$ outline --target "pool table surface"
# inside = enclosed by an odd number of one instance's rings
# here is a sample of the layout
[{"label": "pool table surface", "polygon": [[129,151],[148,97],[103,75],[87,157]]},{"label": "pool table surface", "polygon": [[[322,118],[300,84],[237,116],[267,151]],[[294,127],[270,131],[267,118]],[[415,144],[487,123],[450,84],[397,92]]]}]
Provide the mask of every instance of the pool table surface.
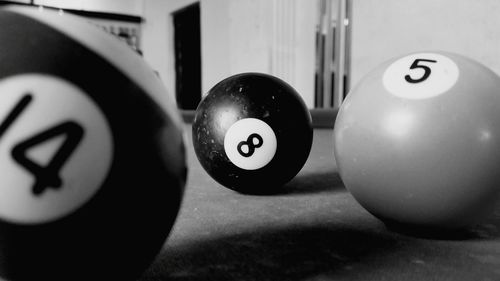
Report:
[{"label": "pool table surface", "polygon": [[223,187],[212,179],[203,169],[196,158],[191,141],[191,124],[185,124],[189,171],[184,199],[177,221],[161,252],[139,280],[316,280],[500,280],[500,205],[489,221],[462,231],[432,235],[388,229],[382,222],[363,209],[345,188],[339,176],[333,154],[332,128],[315,128],[311,153],[301,172],[276,195],[243,195]]}]

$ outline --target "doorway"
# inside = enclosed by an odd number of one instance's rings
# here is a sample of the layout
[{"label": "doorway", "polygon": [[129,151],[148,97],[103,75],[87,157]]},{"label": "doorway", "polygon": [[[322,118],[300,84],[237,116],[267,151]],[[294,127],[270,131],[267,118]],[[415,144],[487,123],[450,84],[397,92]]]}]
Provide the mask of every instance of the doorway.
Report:
[{"label": "doorway", "polygon": [[179,109],[186,110],[195,110],[202,97],[201,78],[201,60],[200,5],[198,1],[172,13],[174,30],[175,73],[176,75],[175,81],[176,85],[176,98]]}]

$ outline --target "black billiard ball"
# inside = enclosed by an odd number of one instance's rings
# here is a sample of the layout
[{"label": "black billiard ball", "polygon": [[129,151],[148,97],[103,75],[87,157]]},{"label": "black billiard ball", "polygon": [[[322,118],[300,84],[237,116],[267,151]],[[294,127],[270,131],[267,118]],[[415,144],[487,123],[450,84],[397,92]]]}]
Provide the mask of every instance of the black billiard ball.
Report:
[{"label": "black billiard ball", "polygon": [[244,193],[273,193],[294,177],[301,170],[307,159],[311,149],[313,134],[310,114],[305,104],[297,92],[289,85],[282,80],[268,74],[254,73],[243,73],[226,78],[210,89],[197,108],[192,128],[192,139],[196,155],[203,167],[213,179],[230,189]]},{"label": "black billiard ball", "polygon": [[172,99],[166,95],[163,86],[154,73],[137,54],[121,42],[77,17],[29,8],[10,7],[0,10],[0,172],[0,276],[11,280],[135,280],[150,263],[161,249],[178,213],[186,178],[186,169],[181,121]]}]

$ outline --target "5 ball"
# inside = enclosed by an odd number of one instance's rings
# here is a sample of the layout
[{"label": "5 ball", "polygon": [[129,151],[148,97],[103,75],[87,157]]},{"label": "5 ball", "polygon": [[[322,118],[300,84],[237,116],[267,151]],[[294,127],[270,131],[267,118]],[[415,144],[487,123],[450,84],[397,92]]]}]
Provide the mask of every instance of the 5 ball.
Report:
[{"label": "5 ball", "polygon": [[334,130],[334,150],[340,174],[347,188],[362,206],[388,224],[422,229],[453,230],[467,227],[479,223],[490,215],[498,200],[500,193],[500,141],[500,79],[494,72],[477,62],[461,55],[440,51],[415,53],[390,60],[369,73],[350,93],[340,108]]}]

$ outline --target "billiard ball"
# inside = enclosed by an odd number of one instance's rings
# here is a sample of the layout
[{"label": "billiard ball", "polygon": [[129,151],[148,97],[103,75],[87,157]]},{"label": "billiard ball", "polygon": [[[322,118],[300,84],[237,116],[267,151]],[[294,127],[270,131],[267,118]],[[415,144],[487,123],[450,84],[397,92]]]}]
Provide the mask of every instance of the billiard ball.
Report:
[{"label": "billiard ball", "polygon": [[242,193],[263,194],[276,192],[299,172],[307,160],[312,144],[312,133],[311,116],[303,100],[293,88],[282,80],[271,75],[259,73],[241,73],[227,78],[213,86],[198,106],[192,126],[192,139],[195,152],[200,163],[210,176],[225,187]]},{"label": "billiard ball", "polygon": [[334,130],[334,151],[340,175],[346,186],[356,200],[371,213],[384,221],[388,226],[419,230],[458,231],[479,224],[491,214],[500,194],[500,141],[500,79],[494,72],[474,60],[454,53],[436,51],[413,53],[390,60],[366,75],[351,91],[340,108]]},{"label": "billiard ball", "polygon": [[178,213],[186,178],[186,170],[181,121],[172,99],[165,92],[163,86],[154,73],[138,55],[123,43],[81,19],[67,14],[61,16],[47,9],[42,12],[28,7],[9,7],[0,10],[0,169],[0,276],[13,280],[135,280],[150,263],[161,249]]}]

